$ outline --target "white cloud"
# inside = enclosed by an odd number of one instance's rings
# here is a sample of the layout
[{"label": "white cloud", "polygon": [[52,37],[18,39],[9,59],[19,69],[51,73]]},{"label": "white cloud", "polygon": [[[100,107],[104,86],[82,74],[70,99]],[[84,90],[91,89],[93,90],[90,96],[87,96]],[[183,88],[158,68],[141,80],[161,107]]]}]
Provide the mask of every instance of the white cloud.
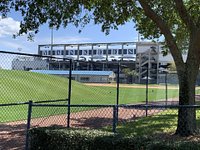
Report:
[{"label": "white cloud", "polygon": [[[53,43],[56,44],[64,44],[75,43],[79,43],[90,42],[91,40],[90,38],[77,36],[73,36],[67,37],[68,36],[64,37],[54,37],[53,39]],[[50,36],[49,38],[45,37],[46,38],[36,38],[35,41],[36,43],[41,44],[50,44],[51,42]]]},{"label": "white cloud", "polygon": [[2,17],[0,17],[0,37],[10,35],[12,35],[18,32],[20,28],[20,22],[15,20],[14,19],[10,17],[2,19]]},{"label": "white cloud", "polygon": [[57,43],[61,42],[62,43],[81,43],[91,41],[91,39],[89,38],[83,37],[75,36],[73,37],[67,37],[59,38],[55,38],[55,42]]}]

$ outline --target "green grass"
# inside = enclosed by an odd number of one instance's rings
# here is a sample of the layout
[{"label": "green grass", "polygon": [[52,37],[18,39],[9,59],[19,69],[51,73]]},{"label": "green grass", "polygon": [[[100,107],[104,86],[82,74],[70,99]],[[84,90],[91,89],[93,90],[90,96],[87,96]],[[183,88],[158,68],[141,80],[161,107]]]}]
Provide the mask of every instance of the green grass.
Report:
[{"label": "green grass", "polygon": [[[20,71],[0,70],[0,104],[19,102],[26,102],[30,100],[34,101],[34,102],[38,101],[60,99],[66,99],[68,96],[68,79],[61,77],[51,75],[47,75],[36,73],[29,72],[25,71]],[[78,82],[72,80],[72,89],[71,104],[116,104],[116,87],[102,87],[88,86]],[[146,97],[146,88],[137,88],[121,87],[119,95],[119,104],[130,104],[141,103],[145,101]],[[0,122],[5,122],[9,121],[25,119],[27,116],[27,106],[12,106],[7,107],[0,107]],[[33,117],[45,116],[47,112],[50,115],[64,113],[66,113],[66,108],[34,108],[33,113]],[[149,91],[149,101],[156,101],[161,99],[165,99],[165,89],[151,88]],[[168,89],[168,97],[178,97],[178,89]],[[64,102],[60,103],[64,105]]]},{"label": "green grass", "polygon": [[[0,103],[24,102],[31,100],[36,101],[56,99],[64,99],[68,97],[68,79],[60,77],[35,73],[28,72],[22,71],[18,71],[0,70],[0,87],[1,85]],[[88,86],[78,82],[72,80],[72,98],[71,103],[74,104],[116,104],[116,87],[102,87]],[[131,103],[136,103],[140,102],[145,101],[146,97],[145,93],[147,89],[143,88],[137,88],[139,89],[134,88],[122,87],[120,90],[119,99],[120,103],[124,104]],[[149,100],[154,101],[160,99],[165,99],[165,89],[160,89],[154,88],[156,89],[149,89]],[[168,97],[177,97],[178,89],[168,89]]]},{"label": "green grass", "polygon": [[138,118],[137,120],[129,122],[124,125],[123,124],[119,124],[117,131],[126,135],[132,134],[137,135],[153,135],[161,133],[174,133],[176,129],[177,125],[177,110],[166,110],[162,112],[155,115],[141,118]]},{"label": "green grass", "polygon": [[[151,137],[155,136],[157,138],[169,138],[175,133],[177,126],[178,115],[178,111],[175,109],[168,109],[164,110],[159,113],[145,117],[141,117],[137,118],[134,120],[128,120],[121,122],[119,122],[117,128],[117,132],[123,135],[128,136],[132,135],[135,136],[147,136]],[[199,109],[196,113],[197,128],[199,131],[200,127],[200,113]],[[112,131],[112,129],[111,127],[107,127],[103,129],[107,131]]]}]

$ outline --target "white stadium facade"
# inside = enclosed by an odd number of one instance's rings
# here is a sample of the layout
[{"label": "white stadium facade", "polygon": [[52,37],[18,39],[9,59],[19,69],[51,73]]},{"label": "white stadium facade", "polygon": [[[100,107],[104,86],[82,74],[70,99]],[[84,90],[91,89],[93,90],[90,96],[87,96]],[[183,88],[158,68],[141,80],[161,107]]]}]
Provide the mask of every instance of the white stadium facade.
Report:
[{"label": "white stadium facade", "polygon": [[[65,61],[69,59],[75,60],[73,62],[72,69],[78,71],[83,71],[81,70],[90,71],[112,71],[116,74],[118,70],[118,64],[120,64],[120,82],[129,83],[134,83],[132,82],[140,83],[144,83],[148,77],[150,83],[155,83],[164,82],[164,78],[168,67],[173,61],[172,57],[169,53],[167,56],[163,56],[162,51],[162,44],[154,42],[115,42],[111,43],[90,43],[68,44],[46,44],[38,46],[38,55],[43,56],[51,56],[59,59],[50,59],[45,58],[38,59],[34,59],[33,64],[39,64],[31,69],[30,60],[29,63],[28,70],[69,70],[69,61]],[[15,59],[12,63],[12,68],[19,70],[27,70],[26,65],[27,61]],[[122,70],[125,68],[129,68],[130,71],[134,70],[137,72],[137,76],[133,78],[128,77]],[[40,63],[36,63],[36,61],[40,61]]]}]

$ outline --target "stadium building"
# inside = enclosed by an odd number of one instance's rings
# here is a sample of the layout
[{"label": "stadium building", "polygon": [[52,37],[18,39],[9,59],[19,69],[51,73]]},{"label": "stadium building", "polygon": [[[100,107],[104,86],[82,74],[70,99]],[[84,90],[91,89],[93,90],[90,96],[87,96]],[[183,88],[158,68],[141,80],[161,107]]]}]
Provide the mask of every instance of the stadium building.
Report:
[{"label": "stadium building", "polygon": [[[166,69],[173,61],[172,57],[169,53],[166,57],[162,55],[162,46],[160,43],[150,42],[114,42],[112,43],[91,43],[69,44],[47,44],[38,46],[38,54],[42,56],[52,56],[60,59],[48,59],[43,58],[46,62],[44,66],[46,66],[45,70],[69,70],[69,62],[65,59],[71,59],[75,61],[73,61],[72,70],[81,71],[112,71],[117,74],[118,69],[118,65],[120,62],[120,82],[130,83],[134,82],[139,83],[144,83],[148,77],[149,83],[158,83],[163,80],[166,73]],[[135,70],[137,73],[137,77],[133,80],[128,79],[126,74],[123,71],[124,68],[129,68],[130,71]],[[14,66],[16,67],[16,62],[13,61]],[[41,70],[39,66],[32,69],[38,68]],[[26,66],[22,67],[26,69]],[[19,61],[18,59],[18,64],[20,64]]]}]

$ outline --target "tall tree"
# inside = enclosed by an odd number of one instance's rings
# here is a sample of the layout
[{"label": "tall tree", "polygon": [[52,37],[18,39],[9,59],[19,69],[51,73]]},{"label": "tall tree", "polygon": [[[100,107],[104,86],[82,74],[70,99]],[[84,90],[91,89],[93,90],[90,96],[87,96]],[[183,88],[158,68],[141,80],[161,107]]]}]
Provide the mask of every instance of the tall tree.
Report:
[{"label": "tall tree", "polygon": [[[128,81],[127,83],[133,83],[135,82],[135,78],[139,75],[138,74],[135,70],[131,70],[130,68],[126,68],[122,69],[122,71],[125,75]],[[129,79],[131,78],[131,82],[130,81]]]},{"label": "tall tree", "polygon": [[[17,0],[14,1],[10,0],[5,0],[0,2],[0,11],[4,17],[12,9],[21,12],[23,19],[20,28],[19,35],[33,31],[36,33],[39,31],[39,27],[44,23],[48,23],[50,27],[54,26],[58,29],[61,25],[65,27],[70,23],[81,29],[90,22],[101,25],[102,31],[108,34],[110,29],[117,29],[117,27],[131,21],[135,22],[137,30],[146,38],[152,39],[164,37],[166,46],[167,46],[174,59],[177,70],[179,81],[179,105],[191,105],[195,104],[195,82],[197,78],[198,70],[200,62],[200,0],[122,0],[31,0],[27,1]],[[195,133],[196,129],[196,116],[195,109],[186,109],[180,108],[178,114],[178,124],[176,133],[182,135],[190,135]],[[183,50],[188,53],[187,60],[184,62],[182,55]]]}]

